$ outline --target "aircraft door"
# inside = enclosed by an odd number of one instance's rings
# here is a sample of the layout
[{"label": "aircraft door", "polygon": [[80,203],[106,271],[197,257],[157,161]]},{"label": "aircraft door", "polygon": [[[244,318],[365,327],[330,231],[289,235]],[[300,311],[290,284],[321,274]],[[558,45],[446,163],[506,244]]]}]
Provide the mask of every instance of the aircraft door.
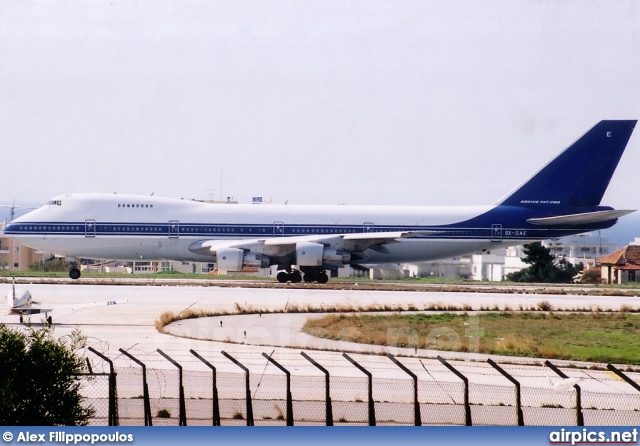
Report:
[{"label": "aircraft door", "polygon": [[498,242],[502,241],[502,225],[500,224],[492,224],[491,231],[491,241],[494,242]]},{"label": "aircraft door", "polygon": [[96,233],[96,224],[95,220],[91,219],[87,219],[86,221],[85,219],[85,237],[91,238],[95,237]]},{"label": "aircraft door", "polygon": [[367,222],[363,223],[363,232],[365,233],[370,232],[374,232],[374,227],[375,229],[374,223],[370,222]]},{"label": "aircraft door", "polygon": [[179,236],[179,221],[175,220],[170,220],[169,223],[169,238],[178,238]]},{"label": "aircraft door", "polygon": [[273,227],[273,235],[277,237],[280,236],[284,236],[285,231],[285,227],[283,222],[279,221],[275,221]]}]

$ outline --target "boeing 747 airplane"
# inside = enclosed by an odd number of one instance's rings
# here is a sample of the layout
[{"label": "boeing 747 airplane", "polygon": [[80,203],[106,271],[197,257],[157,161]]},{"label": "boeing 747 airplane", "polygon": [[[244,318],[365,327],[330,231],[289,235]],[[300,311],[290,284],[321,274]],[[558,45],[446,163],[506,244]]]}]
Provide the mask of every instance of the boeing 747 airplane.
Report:
[{"label": "boeing 747 airplane", "polygon": [[[217,205],[199,201],[124,194],[71,194],[55,197],[44,206],[17,219],[6,227],[5,234],[28,246],[59,255],[97,259],[198,261],[215,262],[220,271],[239,271],[245,266],[265,268],[278,265],[278,282],[328,282],[328,272],[349,265],[428,261],[612,227],[618,218],[632,212],[599,205],[636,124],[637,120],[609,120],[600,122],[508,196],[495,205],[487,206],[459,207],[248,205]],[[80,272],[74,263],[69,274],[72,279],[80,278]]]}]

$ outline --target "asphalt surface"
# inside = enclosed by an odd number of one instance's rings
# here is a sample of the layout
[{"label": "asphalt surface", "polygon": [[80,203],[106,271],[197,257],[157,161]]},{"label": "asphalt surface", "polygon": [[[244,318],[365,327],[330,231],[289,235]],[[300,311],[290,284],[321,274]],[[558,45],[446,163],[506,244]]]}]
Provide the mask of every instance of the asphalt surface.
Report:
[{"label": "asphalt surface", "polygon": [[[422,380],[440,386],[460,386],[460,380],[435,358],[441,355],[468,377],[476,388],[476,399],[485,405],[496,404],[513,397],[512,384],[486,362],[488,356],[472,353],[441,352],[365,345],[314,338],[299,331],[308,317],[316,317],[320,314],[268,312],[296,309],[318,308],[330,312],[334,309],[397,308],[445,306],[480,308],[534,307],[543,299],[559,310],[588,309],[594,307],[617,310],[623,305],[637,308],[637,298],[592,296],[482,293],[331,290],[280,287],[260,289],[237,287],[194,286],[86,285],[81,282],[46,284],[19,284],[16,288],[27,288],[40,306],[53,308],[54,336],[63,337],[78,329],[89,339],[87,344],[111,358],[118,367],[137,367],[118,350],[123,349],[143,361],[149,369],[171,370],[176,368],[158,353],[159,348],[188,370],[204,372],[209,369],[190,352],[190,348],[215,364],[220,372],[239,374],[241,370],[220,352],[225,351],[245,365],[254,373],[281,373],[263,357],[263,353],[271,356],[297,375],[318,377],[322,373],[299,354],[303,350],[335,375],[362,379],[362,373],[341,355],[345,351],[373,373],[377,379],[408,378],[385,354],[392,353]],[[592,407],[640,412],[640,402],[631,387],[611,372],[592,369],[594,364],[554,361],[568,376],[580,378],[583,391],[612,396],[602,403],[594,402]],[[528,403],[542,405],[551,398],[570,399],[571,392],[558,394],[553,385],[561,380],[546,368],[540,358],[490,357],[519,379],[523,387],[538,389],[539,400]],[[232,314],[178,321],[166,326],[166,335],[156,330],[156,320],[165,312],[181,313],[188,310],[228,313],[255,312],[251,314]],[[18,316],[1,313],[0,322],[19,328]],[[86,352],[98,369],[107,367],[99,359]],[[42,315],[33,315],[30,321],[37,326],[41,325]],[[3,295],[11,291],[11,284],[2,284],[0,290]],[[636,382],[640,382],[640,373],[628,373]],[[380,401],[392,400],[390,396],[379,395]],[[349,392],[348,382],[343,391]]]}]

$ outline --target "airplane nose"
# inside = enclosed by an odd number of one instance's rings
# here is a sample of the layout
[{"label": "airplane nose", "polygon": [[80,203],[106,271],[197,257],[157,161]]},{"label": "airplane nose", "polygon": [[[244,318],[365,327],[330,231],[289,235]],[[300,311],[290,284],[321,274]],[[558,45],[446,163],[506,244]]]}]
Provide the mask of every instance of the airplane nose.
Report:
[{"label": "airplane nose", "polygon": [[9,235],[16,234],[19,227],[18,225],[12,222],[13,223],[9,223],[4,229],[4,233],[5,235]]}]

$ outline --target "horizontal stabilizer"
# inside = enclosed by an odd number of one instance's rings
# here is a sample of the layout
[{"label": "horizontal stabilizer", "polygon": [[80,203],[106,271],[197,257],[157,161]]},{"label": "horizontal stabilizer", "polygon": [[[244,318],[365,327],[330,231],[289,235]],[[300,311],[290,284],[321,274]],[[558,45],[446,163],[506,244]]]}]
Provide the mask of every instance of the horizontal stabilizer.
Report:
[{"label": "horizontal stabilizer", "polygon": [[536,225],[548,225],[552,226],[569,225],[578,225],[598,223],[613,220],[636,211],[633,210],[607,210],[605,211],[600,211],[577,214],[556,216],[541,218],[532,218],[527,220],[528,223]]}]

